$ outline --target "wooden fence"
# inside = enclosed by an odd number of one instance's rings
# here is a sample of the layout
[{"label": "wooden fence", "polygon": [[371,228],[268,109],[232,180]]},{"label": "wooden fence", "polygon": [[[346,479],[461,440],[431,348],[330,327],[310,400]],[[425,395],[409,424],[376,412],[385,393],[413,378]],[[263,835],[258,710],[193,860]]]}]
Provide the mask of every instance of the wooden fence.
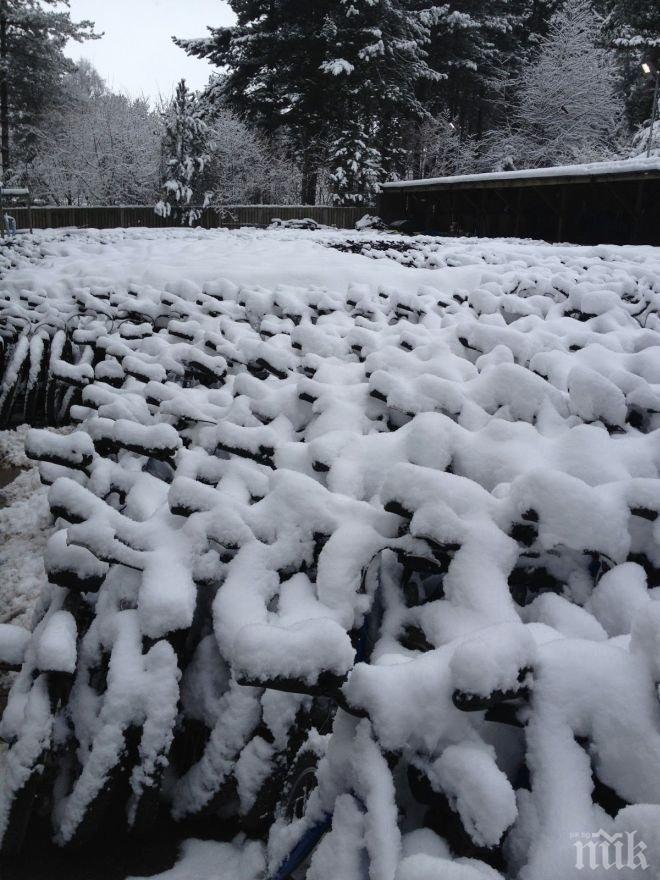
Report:
[{"label": "wooden fence", "polygon": [[[6,212],[15,218],[19,229],[30,228],[30,211],[32,227],[37,229],[74,227],[103,229],[112,228],[147,227],[152,228],[177,226],[173,221],[157,216],[152,206],[46,207],[8,207]],[[310,218],[321,224],[346,229],[353,229],[357,221],[368,212],[367,208],[323,206],[281,206],[240,205],[204,210],[199,225],[206,229],[219,228],[237,228],[243,226],[267,227],[276,218],[284,220]]]}]

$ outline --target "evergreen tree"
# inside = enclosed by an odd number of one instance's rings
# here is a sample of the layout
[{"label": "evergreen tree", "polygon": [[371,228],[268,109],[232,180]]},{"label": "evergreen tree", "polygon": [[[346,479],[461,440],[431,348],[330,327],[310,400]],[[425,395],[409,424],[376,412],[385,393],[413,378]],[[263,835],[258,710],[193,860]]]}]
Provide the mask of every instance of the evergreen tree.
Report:
[{"label": "evergreen tree", "polygon": [[[430,50],[431,63],[442,75],[443,81],[439,88],[431,88],[426,96],[433,116],[446,111],[463,134],[477,132],[482,126],[487,64],[491,63],[488,50],[490,39],[482,4],[475,0],[453,0],[438,19],[433,29]],[[496,17],[491,15],[489,21],[495,23]]]},{"label": "evergreen tree", "polygon": [[499,122],[512,96],[512,90],[506,87],[537,52],[539,41],[546,33],[549,20],[561,0],[491,0],[487,4],[479,0],[451,0],[437,16],[431,39],[430,63],[444,77],[440,87],[433,87],[426,97],[432,114],[448,113],[464,139],[472,135],[478,138],[488,129]]},{"label": "evergreen tree", "polygon": [[[285,127],[303,170],[302,200],[307,203],[315,201],[317,168],[331,156],[351,165],[365,161],[365,175],[358,171],[358,179],[369,180],[375,166],[394,171],[400,163],[404,122],[412,118],[422,118],[426,112],[416,93],[421,80],[435,77],[426,60],[425,51],[436,10],[432,3],[415,0],[319,0],[313,4],[305,0],[229,0],[238,20],[234,27],[213,29],[205,40],[175,41],[193,55],[208,59],[229,72],[215,89],[233,110],[270,132]],[[364,136],[381,155],[368,154],[358,144]],[[358,128],[348,124],[359,120]]]},{"label": "evergreen tree", "polygon": [[656,56],[660,54],[660,4],[651,0],[606,0],[605,7],[610,13],[609,26],[614,35],[614,45],[623,49],[630,49],[641,50]]},{"label": "evergreen tree", "polygon": [[382,157],[378,149],[370,145],[371,139],[361,122],[357,121],[341,131],[331,148],[330,175],[333,193],[333,204],[345,206],[358,206],[371,203],[379,190],[379,185],[383,178]]},{"label": "evergreen tree", "polygon": [[181,80],[177,87],[175,96],[169,109],[164,115],[165,131],[163,145],[165,157],[165,171],[162,197],[155,207],[156,213],[164,217],[171,217],[183,224],[194,225],[202,214],[200,208],[208,206],[209,194],[204,191],[204,172],[208,160],[209,132],[202,103],[197,96],[188,89],[185,80]]},{"label": "evergreen tree", "polygon": [[627,108],[630,121],[635,127],[649,119],[651,114],[653,91],[653,81],[641,76],[641,65],[643,61],[653,61],[660,66],[660,4],[651,0],[600,0],[599,6],[606,18],[606,33],[616,53],[622,89],[626,97]]},{"label": "evergreen tree", "polygon": [[372,200],[380,182],[388,175],[405,171],[406,150],[403,139],[407,122],[424,120],[428,114],[417,93],[422,83],[438,80],[438,75],[427,64],[426,49],[437,10],[426,6],[417,10],[414,3],[396,0],[342,0],[335,7],[332,14],[335,37],[334,45],[328,47],[332,53],[322,65],[322,70],[334,80],[327,86],[336,115],[330,121],[337,133],[331,149],[332,182],[334,199],[343,204],[365,204]]},{"label": "evergreen tree", "polygon": [[7,174],[11,158],[10,143],[29,137],[31,129],[43,113],[58,102],[62,77],[76,66],[64,56],[63,50],[69,39],[81,41],[95,37],[91,21],[73,22],[67,9],[68,0],[0,0],[0,136],[3,173]]},{"label": "evergreen tree", "polygon": [[277,4],[266,0],[229,0],[237,19],[237,25],[211,29],[209,37],[197,40],[174,40],[191,55],[206,59],[228,73],[213,82],[209,94],[209,100],[220,100],[240,117],[245,118],[269,134],[284,127],[303,170],[302,199],[304,203],[313,203],[317,184],[317,168],[322,160],[328,108],[322,91],[326,78],[320,68],[326,56],[325,45],[335,36],[327,29],[325,16],[328,0],[312,3],[307,0],[281,0]]}]

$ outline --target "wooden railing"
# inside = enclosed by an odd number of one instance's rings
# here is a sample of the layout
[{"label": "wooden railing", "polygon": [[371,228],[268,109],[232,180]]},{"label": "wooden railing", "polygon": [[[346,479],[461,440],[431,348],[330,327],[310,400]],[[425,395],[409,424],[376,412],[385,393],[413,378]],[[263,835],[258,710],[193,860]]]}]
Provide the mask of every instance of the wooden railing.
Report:
[{"label": "wooden railing", "polygon": [[[7,206],[6,212],[15,218],[19,229],[29,228],[31,215],[31,226],[37,229],[74,227],[103,229],[112,228],[146,227],[151,228],[178,226],[172,220],[159,217],[151,206],[128,206],[60,207],[54,206],[25,208]],[[321,224],[346,229],[354,228],[355,224],[369,209],[365,208],[322,206],[282,206],[238,205],[204,210],[199,225],[205,228],[237,228],[243,226],[267,227],[276,218],[284,220],[310,218]]]}]

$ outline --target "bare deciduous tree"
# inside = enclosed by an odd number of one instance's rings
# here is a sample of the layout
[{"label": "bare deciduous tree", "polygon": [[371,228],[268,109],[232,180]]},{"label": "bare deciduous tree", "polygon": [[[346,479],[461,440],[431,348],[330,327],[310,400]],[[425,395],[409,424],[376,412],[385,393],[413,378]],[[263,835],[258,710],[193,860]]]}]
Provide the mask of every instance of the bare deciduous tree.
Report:
[{"label": "bare deciduous tree", "polygon": [[160,160],[161,126],[158,114],[154,113],[145,99],[135,99],[110,92],[99,75],[88,63],[82,62],[77,71],[69,75],[66,85],[69,95],[65,106],[50,113],[35,132],[35,148],[31,159],[21,171],[21,177],[27,178],[36,196],[56,204],[152,204],[158,189]]}]

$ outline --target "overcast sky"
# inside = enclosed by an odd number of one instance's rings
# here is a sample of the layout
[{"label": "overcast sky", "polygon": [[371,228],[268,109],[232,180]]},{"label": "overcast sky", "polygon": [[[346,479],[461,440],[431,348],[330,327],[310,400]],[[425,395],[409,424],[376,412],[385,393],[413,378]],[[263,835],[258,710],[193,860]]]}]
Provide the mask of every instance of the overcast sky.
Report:
[{"label": "overcast sky", "polygon": [[232,23],[233,15],[225,0],[69,0],[73,20],[88,19],[96,21],[96,30],[105,34],[102,39],[81,44],[70,43],[66,53],[76,60],[83,56],[90,60],[114,90],[157,98],[159,94],[169,95],[180,78],[185,77],[190,86],[197,89],[207,81],[211,68],[206,62],[191,58],[171,42],[171,35],[186,37],[205,36],[207,25],[216,26]]}]

